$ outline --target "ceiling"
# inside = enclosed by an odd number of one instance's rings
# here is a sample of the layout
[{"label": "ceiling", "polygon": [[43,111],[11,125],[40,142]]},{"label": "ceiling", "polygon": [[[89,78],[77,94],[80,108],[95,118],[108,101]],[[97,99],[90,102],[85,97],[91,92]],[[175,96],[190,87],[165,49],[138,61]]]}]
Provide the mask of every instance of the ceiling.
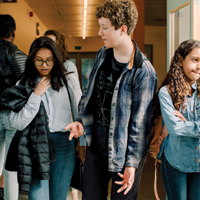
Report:
[{"label": "ceiling", "polygon": [[[82,37],[83,33],[83,22],[84,4],[84,0],[25,0],[30,7],[33,11],[40,19],[48,29],[52,29],[56,30],[61,33],[66,37]],[[166,26],[166,0],[145,0],[145,26]],[[94,13],[95,13],[96,6],[104,2],[106,0],[88,0],[87,14],[86,31],[86,37],[97,37],[98,35],[99,25]]]}]

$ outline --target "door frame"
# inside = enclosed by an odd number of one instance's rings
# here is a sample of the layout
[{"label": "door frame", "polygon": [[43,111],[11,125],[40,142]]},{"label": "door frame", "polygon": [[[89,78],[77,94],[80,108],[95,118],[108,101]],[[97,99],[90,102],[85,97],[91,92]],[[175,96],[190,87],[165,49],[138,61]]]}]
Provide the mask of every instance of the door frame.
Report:
[{"label": "door frame", "polygon": [[192,15],[192,19],[194,23],[193,24],[192,33],[193,31],[192,35],[192,38],[195,39],[200,40],[200,0],[193,0],[192,7],[193,12]]},{"label": "door frame", "polygon": [[[168,23],[167,21],[167,72],[169,69],[169,67],[171,59],[175,51],[175,49],[172,49],[172,48],[171,44],[174,43],[174,37],[172,31],[173,31],[172,28],[174,24],[173,25],[174,21],[172,20],[173,18],[173,13],[182,8],[189,5],[190,7],[190,39],[192,35],[192,20],[191,13],[192,15],[191,2],[189,1],[187,1],[183,3],[183,0],[178,2],[182,4],[179,5],[177,3],[176,7],[175,7],[171,9],[167,6],[168,9],[167,10],[168,13],[167,14],[168,18],[167,16]],[[171,10],[168,10],[169,9]]]}]

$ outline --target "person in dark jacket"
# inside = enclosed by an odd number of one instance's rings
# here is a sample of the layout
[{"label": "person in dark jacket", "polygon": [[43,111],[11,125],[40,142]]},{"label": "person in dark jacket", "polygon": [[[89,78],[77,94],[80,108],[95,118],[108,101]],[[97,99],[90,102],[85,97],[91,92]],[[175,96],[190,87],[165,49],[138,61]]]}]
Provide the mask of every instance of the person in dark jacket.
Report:
[{"label": "person in dark jacket", "polygon": [[137,5],[131,0],[107,0],[101,5],[97,6],[95,14],[100,26],[99,35],[103,39],[105,46],[101,48],[97,54],[92,72],[91,72],[88,83],[84,91],[79,104],[79,112],[75,122],[66,126],[66,130],[70,128],[71,130],[70,138],[76,137],[82,135],[85,131],[87,144],[83,180],[83,200],[106,200],[108,192],[108,183],[112,178],[111,200],[137,200],[138,192],[143,165],[144,165],[150,137],[152,100],[157,87],[157,77],[154,69],[151,64],[146,58],[137,46],[136,42],[131,40],[131,36],[137,23],[138,17]]},{"label": "person in dark jacket", "polygon": [[[8,151],[5,165],[5,169],[9,171],[17,171],[19,187],[19,190],[28,192],[30,190],[30,186],[32,182],[33,175],[36,174],[39,179],[44,180],[50,180],[50,164],[56,161],[56,158],[52,143],[48,126],[48,117],[45,110],[44,105],[42,100],[40,106],[36,115],[29,125],[26,126],[23,130],[17,131],[12,140]],[[18,113],[26,104],[29,98],[33,91],[33,89],[22,85],[18,85],[9,88],[4,91],[1,97],[0,102],[0,108],[12,110],[13,112]]]},{"label": "person in dark jacket", "polygon": [[[15,21],[12,16],[0,14],[0,19],[0,96],[4,90],[12,86],[14,86],[24,70],[27,57],[23,52],[19,50],[13,42],[15,38],[15,34],[16,26]],[[0,110],[0,177],[3,171],[5,181],[4,188],[4,196],[5,200],[18,200],[18,189],[17,176],[16,172],[9,172],[3,167],[9,146],[12,139],[16,131],[16,130],[12,128],[9,118],[11,112],[7,110]]]},{"label": "person in dark jacket", "polygon": [[[10,119],[13,127],[20,131],[26,130],[28,126],[31,127],[31,133],[42,134],[45,129],[39,129],[38,125],[32,124],[41,107],[41,103],[43,103],[47,116],[47,123],[55,152],[57,161],[50,164],[50,170],[46,177],[40,176],[41,171],[39,166],[46,163],[47,158],[49,157],[46,151],[49,148],[44,148],[40,143],[41,141],[39,137],[31,137],[32,141],[28,147],[32,149],[33,144],[35,150],[29,150],[34,155],[26,156],[31,157],[33,173],[30,177],[29,170],[28,172],[29,176],[24,175],[19,177],[19,180],[25,182],[30,179],[32,179],[28,194],[29,200],[47,199],[56,200],[66,200],[71,178],[75,164],[75,140],[69,140],[69,131],[64,131],[65,125],[73,122],[73,118],[77,118],[78,104],[82,93],[78,79],[71,73],[67,72],[60,57],[58,49],[55,42],[51,39],[45,36],[38,38],[31,45],[26,63],[25,70],[17,86],[24,86],[32,89],[31,93],[22,109],[12,111]],[[20,170],[28,169],[29,163],[25,163],[25,165],[21,165],[21,159],[19,158],[18,163],[23,168],[19,167],[19,173],[21,174]],[[85,146],[85,139],[84,136],[79,139],[80,146]],[[21,148],[19,146],[18,154],[20,155],[28,151],[20,152]],[[41,119],[41,126],[43,122]],[[36,165],[33,163],[39,163]],[[37,149],[38,155],[36,152]]]}]

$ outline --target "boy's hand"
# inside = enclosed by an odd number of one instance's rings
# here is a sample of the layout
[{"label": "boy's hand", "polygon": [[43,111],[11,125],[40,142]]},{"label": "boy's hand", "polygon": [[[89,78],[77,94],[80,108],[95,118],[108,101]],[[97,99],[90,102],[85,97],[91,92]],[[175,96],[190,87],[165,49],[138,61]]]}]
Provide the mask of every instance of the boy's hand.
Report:
[{"label": "boy's hand", "polygon": [[84,134],[84,130],[83,125],[79,122],[75,121],[75,122],[68,124],[65,128],[65,130],[71,129],[70,135],[69,136],[69,140],[72,140],[73,137],[77,138],[78,137],[79,137]]},{"label": "boy's hand", "polygon": [[136,168],[134,167],[126,167],[123,175],[120,173],[117,174],[122,178],[124,179],[121,181],[115,181],[115,183],[119,185],[123,185],[117,192],[119,193],[123,191],[124,190],[125,190],[124,195],[126,195],[132,187],[133,183],[134,183],[135,175]]},{"label": "boy's hand", "polygon": [[50,86],[51,86],[50,83],[46,78],[47,77],[43,77],[38,83],[34,91],[34,95],[35,94],[39,96],[40,96],[45,93]]}]

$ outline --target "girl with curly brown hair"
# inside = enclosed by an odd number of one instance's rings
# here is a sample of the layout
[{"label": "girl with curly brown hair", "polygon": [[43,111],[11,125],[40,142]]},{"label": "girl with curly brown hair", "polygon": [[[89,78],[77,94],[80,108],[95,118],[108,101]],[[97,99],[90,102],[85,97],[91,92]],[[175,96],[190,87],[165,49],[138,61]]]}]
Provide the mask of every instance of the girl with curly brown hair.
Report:
[{"label": "girl with curly brown hair", "polygon": [[167,194],[168,200],[176,199],[177,200],[195,200],[200,199],[200,89],[200,41],[190,39],[181,43],[174,55],[172,59],[169,71],[154,99],[154,118],[162,112],[163,121],[169,133],[162,145],[157,159],[162,159],[161,167],[162,175],[166,192]]}]

